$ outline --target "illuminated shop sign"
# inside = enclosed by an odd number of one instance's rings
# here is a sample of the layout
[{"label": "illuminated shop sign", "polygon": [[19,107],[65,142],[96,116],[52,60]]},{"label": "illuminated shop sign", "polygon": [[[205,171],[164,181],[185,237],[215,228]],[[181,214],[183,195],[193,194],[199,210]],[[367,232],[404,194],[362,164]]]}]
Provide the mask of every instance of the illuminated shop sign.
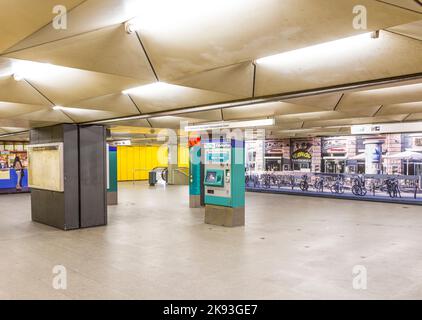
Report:
[{"label": "illuminated shop sign", "polygon": [[291,159],[294,161],[303,161],[310,162],[312,158],[312,153],[311,153],[313,145],[310,140],[294,140],[296,141],[292,141],[292,148]]},{"label": "illuminated shop sign", "polygon": [[298,150],[294,152],[291,157],[294,160],[311,160],[312,158],[312,154],[310,152],[302,150]]}]

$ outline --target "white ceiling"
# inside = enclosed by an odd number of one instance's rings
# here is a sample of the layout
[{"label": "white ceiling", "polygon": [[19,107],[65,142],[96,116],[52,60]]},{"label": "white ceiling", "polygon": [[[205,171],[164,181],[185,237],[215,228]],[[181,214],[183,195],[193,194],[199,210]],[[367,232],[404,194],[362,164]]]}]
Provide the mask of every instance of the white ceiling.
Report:
[{"label": "white ceiling", "polygon": [[[422,9],[414,0],[312,0],[177,0],[60,0],[67,9],[67,30],[54,30],[52,9],[58,1],[0,0],[0,134],[23,131],[35,127],[60,123],[85,122],[148,114],[149,120],[124,120],[115,125],[177,128],[181,121],[193,123],[224,120],[276,117],[276,126],[268,129],[271,135],[284,136],[322,135],[348,131],[351,124],[379,122],[422,120],[422,77],[411,82],[396,82],[388,85],[369,87],[270,102],[198,112],[193,112],[193,107],[307,91],[422,73]],[[301,54],[304,48],[370,32],[381,29],[378,39],[358,37],[352,46],[342,46],[309,54]],[[364,5],[368,12],[368,30],[354,30],[353,25],[353,8],[357,5]],[[139,25],[137,33],[127,34],[124,23],[134,18]],[[140,90],[129,95],[123,94],[123,90],[145,85],[152,90]],[[277,59],[255,63],[256,59],[280,53]],[[186,109],[186,114],[166,115],[165,111]],[[16,81],[12,75],[18,69],[24,80]],[[168,85],[154,86],[158,80]],[[153,115],[157,112],[164,112],[159,118]]]}]

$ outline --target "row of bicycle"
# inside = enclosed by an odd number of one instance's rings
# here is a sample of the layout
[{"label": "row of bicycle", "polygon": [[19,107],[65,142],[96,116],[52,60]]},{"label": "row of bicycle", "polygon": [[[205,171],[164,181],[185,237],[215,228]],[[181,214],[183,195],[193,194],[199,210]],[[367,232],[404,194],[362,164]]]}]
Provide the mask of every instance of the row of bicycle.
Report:
[{"label": "row of bicycle", "polygon": [[383,179],[366,179],[364,175],[345,176],[340,174],[335,176],[313,175],[305,174],[301,176],[293,175],[279,175],[272,173],[264,173],[262,174],[250,174],[246,176],[246,186],[256,188],[290,188],[293,190],[297,188],[304,192],[310,191],[312,189],[316,192],[322,193],[328,191],[334,194],[343,194],[349,190],[354,196],[365,196],[370,192],[374,197],[378,191],[392,198],[401,197],[402,189],[406,192],[412,192],[415,199],[418,189],[417,181],[404,181],[400,182],[398,178],[394,177],[387,177]]}]

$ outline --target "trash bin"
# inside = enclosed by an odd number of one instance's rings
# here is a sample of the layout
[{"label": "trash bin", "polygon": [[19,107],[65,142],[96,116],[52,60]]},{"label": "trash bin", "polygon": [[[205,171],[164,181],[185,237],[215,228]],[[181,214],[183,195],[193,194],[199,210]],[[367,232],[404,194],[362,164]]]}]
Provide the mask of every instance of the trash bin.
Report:
[{"label": "trash bin", "polygon": [[156,171],[150,171],[149,174],[149,185],[151,186],[155,186],[157,182],[157,175]]}]

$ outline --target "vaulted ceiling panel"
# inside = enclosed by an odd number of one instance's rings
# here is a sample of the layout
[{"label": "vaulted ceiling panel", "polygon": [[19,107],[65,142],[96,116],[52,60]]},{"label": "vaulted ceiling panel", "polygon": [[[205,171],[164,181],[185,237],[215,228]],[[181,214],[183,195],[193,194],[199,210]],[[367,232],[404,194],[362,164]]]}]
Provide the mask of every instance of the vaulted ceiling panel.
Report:
[{"label": "vaulted ceiling panel", "polygon": [[164,116],[157,118],[153,118],[149,120],[153,127],[158,128],[163,128],[180,129],[180,127],[181,123],[187,124],[185,123],[187,123],[191,124],[196,123],[203,121],[202,119],[188,118],[184,117],[172,116]]},{"label": "vaulted ceiling panel", "polygon": [[[66,1],[58,1],[67,7],[67,28],[59,30],[54,29],[51,23],[54,16],[51,12],[54,5],[57,5],[57,0],[46,0],[41,2],[54,3],[43,8],[43,13],[49,15],[49,19],[41,29],[26,38],[7,51],[11,52],[70,37],[80,34],[118,24],[135,17],[134,7],[135,9],[140,0],[98,0],[76,1],[82,4],[74,8],[66,5]],[[37,6],[41,1],[28,0],[24,0],[31,3],[32,6]],[[29,7],[22,6],[22,10],[27,10],[29,14],[34,15]],[[4,2],[14,2],[18,3],[18,1],[13,1],[1,0]]]},{"label": "vaulted ceiling panel", "polygon": [[412,113],[422,113],[422,101],[418,101],[420,102],[414,102],[398,104],[387,105],[383,106],[381,110],[379,111],[377,115],[386,115]]},{"label": "vaulted ceiling panel", "polygon": [[48,125],[53,125],[59,123],[71,123],[73,122],[71,118],[69,118],[66,114],[59,110],[54,110],[50,108],[45,108],[40,110],[19,115],[20,116],[15,116],[14,119],[24,120],[31,121],[37,121],[46,123],[46,122],[50,124]]},{"label": "vaulted ceiling panel", "polygon": [[345,93],[338,107],[338,110],[342,110],[368,107],[378,105],[387,105],[401,103],[422,101],[422,83],[418,83],[416,84],[397,86],[393,87],[361,91],[349,93]]},{"label": "vaulted ceiling panel", "polygon": [[360,117],[355,118],[335,119],[326,120],[308,121],[304,122],[304,128],[320,127],[324,127],[344,125],[351,125],[366,124],[377,123],[390,122],[401,121],[407,117],[407,115],[393,115],[389,116],[369,117],[360,118]]},{"label": "vaulted ceiling panel", "polygon": [[26,104],[35,105],[50,105],[48,101],[26,82],[24,81],[15,81],[12,76],[9,75],[5,77],[0,77],[0,101]]},{"label": "vaulted ceiling panel", "polygon": [[242,119],[264,117],[270,117],[278,115],[287,114],[303,113],[308,112],[313,112],[318,111],[318,108],[314,107],[300,105],[284,102],[272,102],[268,103],[256,104],[253,105],[223,109],[224,119],[228,120],[237,119]]},{"label": "vaulted ceiling panel", "polygon": [[63,113],[68,116],[75,122],[87,122],[97,120],[108,119],[120,117],[124,116],[126,115],[118,112],[105,111],[99,110],[86,109],[76,108],[63,108]]},{"label": "vaulted ceiling panel", "polygon": [[87,109],[100,110],[108,111],[128,115],[132,115],[139,114],[139,112],[135,105],[128,96],[121,93],[106,95],[72,103],[71,107]]},{"label": "vaulted ceiling panel", "polygon": [[133,78],[139,80],[139,84],[144,84],[154,82],[155,78],[150,66],[138,39],[135,34],[126,34],[124,25],[118,25],[53,42],[47,44],[8,54],[7,56],[13,58],[42,62],[47,62],[57,65],[74,68]]},{"label": "vaulted ceiling panel", "polygon": [[236,97],[226,94],[210,91],[197,89],[188,87],[169,84],[161,84],[155,84],[143,88],[138,92],[131,93],[130,95],[143,113],[153,112],[173,109],[182,107],[197,106],[235,99]]},{"label": "vaulted ceiling panel", "polygon": [[[3,51],[19,42],[51,22],[54,17],[53,11],[53,7],[59,4],[57,0],[44,0],[40,1],[28,0],[16,0],[12,1],[4,0],[0,0],[0,53]],[[63,5],[70,9],[83,2],[83,0],[60,0],[60,5]]]},{"label": "vaulted ceiling panel", "polygon": [[342,97],[343,93],[334,93],[330,94],[325,94],[317,95],[306,97],[285,100],[285,102],[301,105],[316,107],[320,109],[329,110],[333,110],[337,105]]},{"label": "vaulted ceiling panel", "polygon": [[420,4],[420,0],[419,0],[419,4],[417,0],[377,0],[377,1],[386,3],[411,10],[422,13],[422,5]]},{"label": "vaulted ceiling panel", "polygon": [[[135,86],[139,83],[134,79],[115,76],[101,73],[45,64],[35,64],[36,68],[34,72],[24,76],[25,79],[56,105],[67,105],[73,102],[119,92],[124,89],[130,87]],[[18,64],[23,64],[23,71],[28,71],[29,66],[28,61],[21,61],[13,59],[13,63]]]},{"label": "vaulted ceiling panel", "polygon": [[398,26],[393,27],[388,29],[390,31],[410,37],[420,40],[422,40],[422,20],[418,20],[420,21],[413,22],[406,24]]},{"label": "vaulted ceiling panel", "polygon": [[256,94],[260,96],[284,92],[291,92],[358,82],[385,78],[422,72],[422,42],[388,32],[381,31],[379,39],[373,39],[368,35],[351,39],[352,45],[345,45],[337,46],[332,50],[324,50],[313,53],[308,48],[305,54],[292,52],[267,62],[258,63],[257,70]]},{"label": "vaulted ceiling panel", "polygon": [[195,88],[225,93],[244,98],[253,96],[253,88],[254,66],[249,62],[232,65],[227,67],[213,69],[208,71],[201,72],[175,81],[178,84]]},{"label": "vaulted ceiling panel", "polygon": [[47,107],[38,105],[34,105],[15,103],[4,102],[0,102],[0,118],[4,118],[17,117],[17,116],[37,111],[44,109],[52,109]]}]

